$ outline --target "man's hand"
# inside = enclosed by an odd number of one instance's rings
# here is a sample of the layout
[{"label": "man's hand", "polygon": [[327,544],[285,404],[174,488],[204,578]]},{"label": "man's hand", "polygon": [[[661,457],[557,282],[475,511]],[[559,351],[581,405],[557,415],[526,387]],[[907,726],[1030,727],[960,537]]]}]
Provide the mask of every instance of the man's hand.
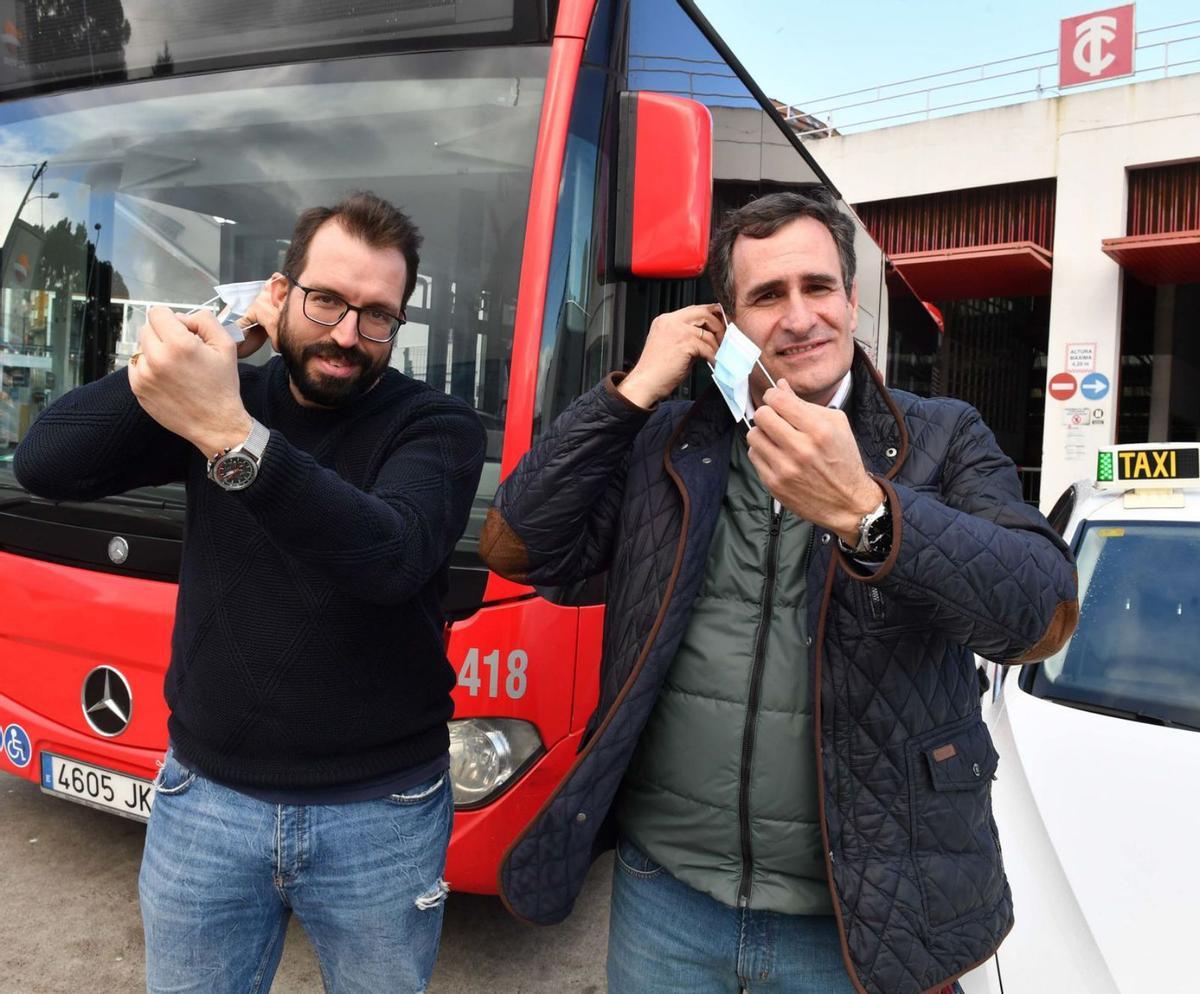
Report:
[{"label": "man's hand", "polygon": [[783,378],[775,388],[767,390],[754,415],[755,426],[748,434],[750,459],[768,491],[795,515],[834,532],[849,546],[858,544],[860,520],[884,499],[884,489],[867,474],[847,418],[843,413],[804,401],[795,394]]},{"label": "man's hand", "polygon": [[178,315],[164,307],[153,307],[139,336],[139,354],[128,368],[131,389],[142,408],[160,425],[194,444],[207,457],[243,442],[250,432],[251,420],[241,401],[235,344],[207,309],[191,315]]},{"label": "man's hand", "polygon": [[237,344],[237,359],[244,359],[254,354],[269,340],[273,349],[278,350],[277,330],[280,308],[275,302],[272,287],[275,280],[282,278],[278,273],[268,279],[243,317],[238,319],[238,323],[243,327],[244,341]]},{"label": "man's hand", "polygon": [[712,364],[724,329],[717,304],[691,306],[661,315],[653,321],[639,360],[618,387],[618,391],[634,404],[647,409],[669,396],[687,376],[695,359],[699,357]]}]

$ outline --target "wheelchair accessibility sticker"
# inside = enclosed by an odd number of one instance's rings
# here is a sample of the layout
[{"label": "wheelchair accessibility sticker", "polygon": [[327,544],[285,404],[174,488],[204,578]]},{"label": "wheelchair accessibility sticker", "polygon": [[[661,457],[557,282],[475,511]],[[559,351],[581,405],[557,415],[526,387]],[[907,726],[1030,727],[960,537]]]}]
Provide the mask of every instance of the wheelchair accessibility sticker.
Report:
[{"label": "wheelchair accessibility sticker", "polygon": [[24,768],[29,765],[32,757],[30,740],[28,735],[22,727],[14,723],[3,730],[3,739],[4,751],[10,762],[18,768]]}]

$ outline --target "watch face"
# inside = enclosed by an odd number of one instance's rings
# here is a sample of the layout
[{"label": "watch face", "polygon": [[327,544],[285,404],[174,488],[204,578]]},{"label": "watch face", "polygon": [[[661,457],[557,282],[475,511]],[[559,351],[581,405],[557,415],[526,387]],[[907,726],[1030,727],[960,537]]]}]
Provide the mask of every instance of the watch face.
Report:
[{"label": "watch face", "polygon": [[223,488],[229,490],[238,490],[243,489],[253,482],[257,474],[257,465],[253,459],[243,453],[229,453],[218,460],[214,465],[212,475],[214,481]]},{"label": "watch face", "polygon": [[865,535],[866,543],[872,552],[882,553],[890,551],[892,536],[892,522],[889,509],[885,511],[868,524]]}]

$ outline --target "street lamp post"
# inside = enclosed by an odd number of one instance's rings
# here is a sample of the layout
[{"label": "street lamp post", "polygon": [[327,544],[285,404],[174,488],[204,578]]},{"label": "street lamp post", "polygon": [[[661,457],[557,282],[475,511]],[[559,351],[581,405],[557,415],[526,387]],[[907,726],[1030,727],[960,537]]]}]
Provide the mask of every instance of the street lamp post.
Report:
[{"label": "street lamp post", "polygon": [[[20,217],[26,203],[30,198],[32,190],[47,168],[48,160],[43,160],[36,168],[33,174],[25,192],[13,216],[14,223]],[[56,194],[44,195],[49,199],[53,199]]]}]

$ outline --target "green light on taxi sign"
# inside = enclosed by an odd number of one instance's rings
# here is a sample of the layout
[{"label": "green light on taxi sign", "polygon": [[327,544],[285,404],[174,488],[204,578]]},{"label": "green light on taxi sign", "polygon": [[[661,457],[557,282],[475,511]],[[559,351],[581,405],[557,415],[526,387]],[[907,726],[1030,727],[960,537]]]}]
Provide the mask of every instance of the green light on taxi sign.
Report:
[{"label": "green light on taxi sign", "polygon": [[1113,453],[1108,451],[1101,451],[1098,456],[1097,482],[1112,482],[1114,479],[1114,468]]}]

